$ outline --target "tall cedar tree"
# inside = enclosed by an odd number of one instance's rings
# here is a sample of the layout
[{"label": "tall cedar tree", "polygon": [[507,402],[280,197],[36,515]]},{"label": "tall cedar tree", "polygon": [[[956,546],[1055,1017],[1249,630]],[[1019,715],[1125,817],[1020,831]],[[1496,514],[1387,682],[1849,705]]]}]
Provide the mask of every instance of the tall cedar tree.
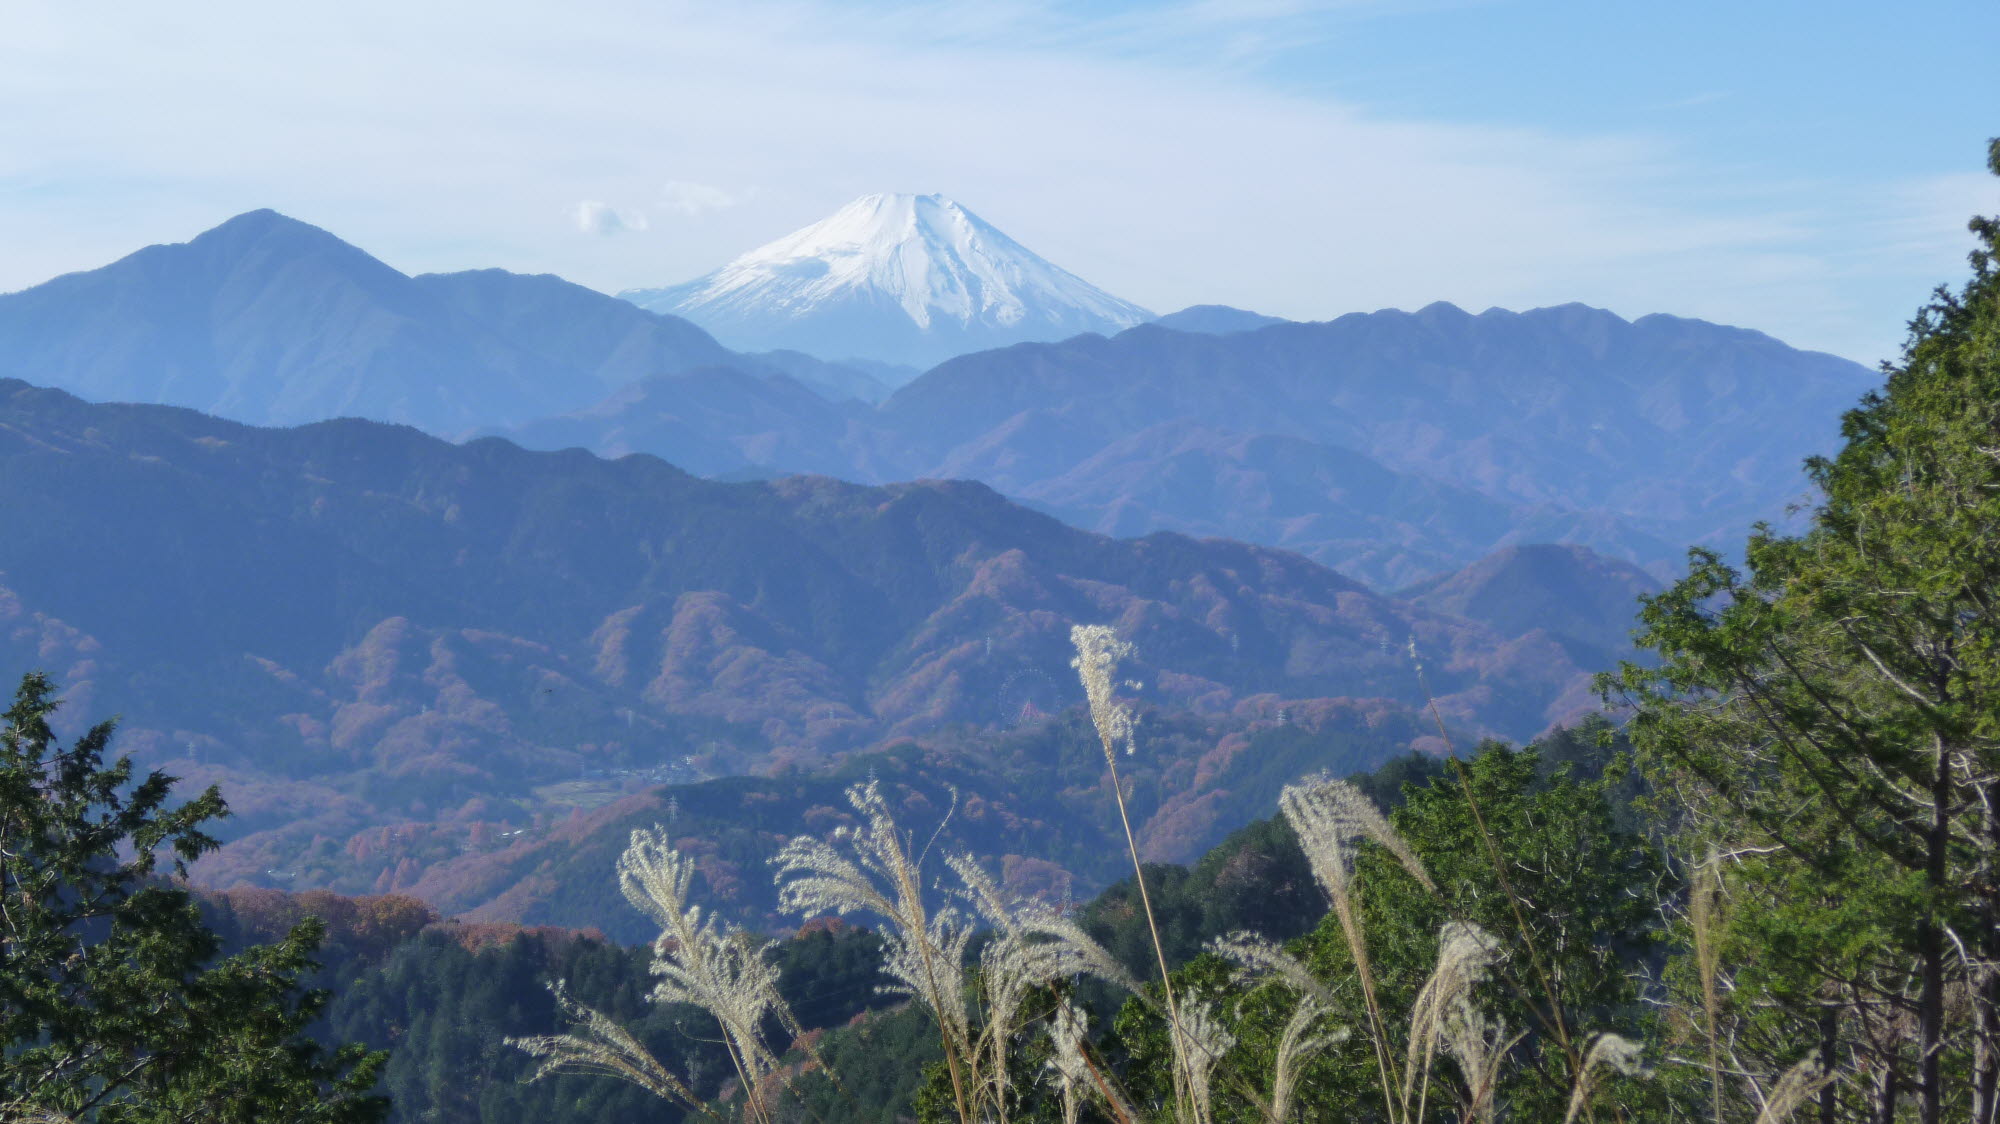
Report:
[{"label": "tall cedar tree", "polygon": [[[2000,222],[1980,218],[1970,281],[1958,294],[1942,288],[1913,321],[1901,363],[1887,366],[1887,386],[1846,415],[1841,453],[1808,466],[1824,497],[1803,535],[1754,531],[1740,573],[1711,552],[1694,551],[1688,577],[1644,607],[1642,643],[1662,657],[1658,668],[1625,667],[1604,689],[1637,707],[1630,733],[1676,813],[1690,854],[1716,854],[1699,918],[1715,971],[1689,985],[1687,1030],[1709,1054],[1717,1119],[1752,1080],[1767,1086],[1784,1067],[1809,1059],[1842,1078],[1819,1093],[1818,1120],[1970,1119],[1991,1124],[2000,1110],[2000,676],[2000,270]],[[1993,142],[1988,164],[2000,176],[2000,141]]]},{"label": "tall cedar tree", "polygon": [[216,844],[202,826],[227,811],[213,787],[180,807],[166,807],[173,778],[154,772],[136,780],[129,758],[103,764],[113,726],[101,723],[64,749],[49,726],[57,704],[50,681],[33,674],[24,679],[0,729],[0,1054],[0,1114],[40,1119],[36,1112],[101,1124],[368,1124],[386,1118],[387,1102],[368,1093],[382,1058],[351,1046],[328,1053],[301,1036],[328,998],[299,986],[322,933],[317,921],[299,925],[282,941],[226,957],[187,892],[166,882],[159,861],[167,855],[173,873]]}]

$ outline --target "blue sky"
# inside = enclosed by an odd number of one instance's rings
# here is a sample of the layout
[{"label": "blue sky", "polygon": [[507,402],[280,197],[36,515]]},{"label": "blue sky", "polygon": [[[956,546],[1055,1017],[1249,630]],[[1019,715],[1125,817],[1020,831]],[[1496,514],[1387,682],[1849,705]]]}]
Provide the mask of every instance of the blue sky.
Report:
[{"label": "blue sky", "polygon": [[1933,284],[1962,276],[1968,213],[2000,210],[2000,183],[1980,171],[1984,138],[2000,132],[2000,3],[1489,3],[1255,0],[1149,3],[580,0],[570,4],[346,3],[62,4],[0,0],[0,290],[95,266],[149,242],[181,240],[240,211],[268,205],[327,228],[409,272],[490,266],[557,273],[605,290],[679,282],[874,190],[943,191],[1052,260],[1125,297],[1161,310],[1216,301],[1304,319],[1447,299],[1474,309],[1584,301],[1631,316],[1660,311],[1735,323],[1869,362],[1891,355],[1907,318]]}]

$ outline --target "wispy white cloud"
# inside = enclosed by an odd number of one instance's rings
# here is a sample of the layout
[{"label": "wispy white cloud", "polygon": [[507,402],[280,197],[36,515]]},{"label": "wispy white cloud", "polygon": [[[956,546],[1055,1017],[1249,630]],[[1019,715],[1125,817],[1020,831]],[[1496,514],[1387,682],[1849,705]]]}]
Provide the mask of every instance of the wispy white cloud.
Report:
[{"label": "wispy white cloud", "polygon": [[642,212],[621,210],[601,201],[585,200],[575,205],[570,212],[578,230],[583,233],[602,237],[647,230],[650,223]]}]

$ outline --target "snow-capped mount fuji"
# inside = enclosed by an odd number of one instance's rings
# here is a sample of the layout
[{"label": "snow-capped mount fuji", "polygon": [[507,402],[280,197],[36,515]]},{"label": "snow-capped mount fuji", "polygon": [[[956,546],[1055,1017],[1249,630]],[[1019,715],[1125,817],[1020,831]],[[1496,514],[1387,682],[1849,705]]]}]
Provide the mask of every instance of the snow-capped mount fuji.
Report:
[{"label": "snow-capped mount fuji", "polygon": [[649,310],[679,316],[702,326],[730,346],[747,350],[791,349],[830,359],[858,358],[925,368],[955,355],[1022,342],[1056,340],[1087,332],[1113,333],[1150,319],[1151,312],[1105,292],[1043,259],[954,201],[940,195],[876,194],[855,200],[825,220],[747,253],[707,276],[670,288],[625,291],[619,295]]}]

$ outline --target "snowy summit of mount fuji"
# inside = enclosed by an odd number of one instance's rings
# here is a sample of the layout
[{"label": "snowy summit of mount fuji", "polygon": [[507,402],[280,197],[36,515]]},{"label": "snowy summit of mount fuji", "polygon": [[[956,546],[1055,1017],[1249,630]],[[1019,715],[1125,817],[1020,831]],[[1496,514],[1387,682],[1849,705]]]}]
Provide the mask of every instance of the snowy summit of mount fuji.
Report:
[{"label": "snowy summit of mount fuji", "polygon": [[1055,340],[1087,332],[1110,334],[1150,319],[1149,311],[1103,291],[1046,261],[957,203],[940,195],[878,194],[857,199],[826,219],[745,254],[707,276],[670,288],[625,291],[619,295],[647,309],[687,318],[739,350],[793,349],[831,360],[860,359],[925,368],[955,355],[1028,341]]}]

